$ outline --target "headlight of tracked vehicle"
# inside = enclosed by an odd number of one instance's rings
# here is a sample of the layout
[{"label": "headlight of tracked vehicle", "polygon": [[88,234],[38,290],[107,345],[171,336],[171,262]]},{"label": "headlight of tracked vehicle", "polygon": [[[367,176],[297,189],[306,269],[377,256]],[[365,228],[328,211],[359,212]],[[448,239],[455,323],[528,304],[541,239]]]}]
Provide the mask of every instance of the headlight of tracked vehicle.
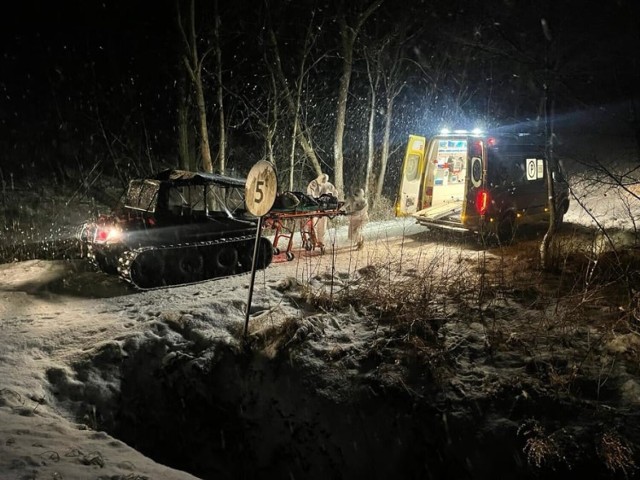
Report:
[{"label": "headlight of tracked vehicle", "polygon": [[95,243],[104,243],[102,244],[115,243],[121,241],[123,235],[122,231],[119,227],[115,226],[101,226],[97,228],[95,236]]}]

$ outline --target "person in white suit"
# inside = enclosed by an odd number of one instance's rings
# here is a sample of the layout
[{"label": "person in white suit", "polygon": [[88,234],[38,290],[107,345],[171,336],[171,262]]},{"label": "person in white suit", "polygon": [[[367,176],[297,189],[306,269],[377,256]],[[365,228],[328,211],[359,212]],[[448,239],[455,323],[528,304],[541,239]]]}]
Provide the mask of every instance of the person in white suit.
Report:
[{"label": "person in white suit", "polygon": [[[338,192],[335,186],[329,181],[329,175],[322,173],[309,183],[307,189],[307,195],[308,195],[317,199],[324,194],[329,194],[338,197]],[[316,246],[324,250],[324,243],[328,220],[328,217],[320,217],[314,220],[315,233],[316,237]]]},{"label": "person in white suit", "polygon": [[368,212],[368,203],[363,189],[358,189],[355,194],[349,196],[345,205],[345,210],[349,217],[349,222],[348,237],[352,245],[355,244],[358,250],[362,249],[364,245],[363,229],[369,219]]}]

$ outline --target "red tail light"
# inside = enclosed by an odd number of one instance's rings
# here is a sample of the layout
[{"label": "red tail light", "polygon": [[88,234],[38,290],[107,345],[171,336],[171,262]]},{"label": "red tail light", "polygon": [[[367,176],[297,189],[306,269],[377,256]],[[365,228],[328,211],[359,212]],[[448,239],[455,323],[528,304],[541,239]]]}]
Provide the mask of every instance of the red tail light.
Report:
[{"label": "red tail light", "polygon": [[481,215],[483,215],[486,213],[489,203],[489,194],[485,189],[480,189],[476,196],[476,200],[475,204],[477,212]]}]

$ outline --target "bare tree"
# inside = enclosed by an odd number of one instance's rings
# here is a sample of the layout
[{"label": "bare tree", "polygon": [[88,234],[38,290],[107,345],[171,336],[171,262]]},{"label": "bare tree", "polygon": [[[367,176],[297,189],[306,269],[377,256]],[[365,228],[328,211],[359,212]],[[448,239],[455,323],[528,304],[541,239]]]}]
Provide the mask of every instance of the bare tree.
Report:
[{"label": "bare tree", "polygon": [[407,74],[406,63],[402,57],[403,50],[405,45],[405,32],[401,32],[403,33],[387,46],[387,55],[384,56],[383,67],[384,71],[382,76],[384,87],[385,103],[384,126],[382,148],[380,160],[380,168],[373,200],[373,205],[378,202],[382,194],[388,161],[389,156],[391,132],[393,116],[394,106],[396,100],[406,85],[406,78]]},{"label": "bare tree", "polygon": [[543,269],[547,270],[551,269],[553,260],[551,253],[551,247],[557,228],[557,211],[556,198],[553,179],[556,170],[555,159],[553,149],[553,133],[554,102],[550,95],[549,88],[550,77],[549,73],[550,67],[550,45],[552,41],[551,31],[546,20],[542,19],[541,24],[547,44],[545,51],[545,76],[543,88],[543,109],[544,113],[546,172],[545,170],[548,198],[549,220],[548,229],[544,236],[540,247],[541,263]]},{"label": "bare tree", "polygon": [[214,8],[215,12],[214,19],[214,39],[216,59],[216,77],[217,83],[216,87],[218,108],[219,151],[218,156],[219,169],[220,173],[224,173],[226,166],[226,138],[225,115],[223,100],[222,62],[222,54],[220,34],[220,27],[221,21],[218,6],[218,0],[214,0]]},{"label": "bare tree", "polygon": [[276,134],[278,122],[279,114],[277,92],[277,86],[275,77],[272,72],[270,75],[271,93],[267,102],[272,106],[268,110],[267,118],[264,124],[265,132],[266,145],[267,159],[274,165],[278,165],[274,156],[274,138]]},{"label": "bare tree", "polygon": [[[268,30],[270,49],[272,56],[272,62],[267,62],[267,66],[274,75],[281,87],[286,105],[290,115],[295,119],[298,115],[300,105],[296,103],[283,70],[275,32],[270,24]],[[322,171],[321,164],[312,145],[307,132],[303,129],[299,123],[295,133],[296,139],[302,148],[305,154],[310,160],[315,171],[319,175]],[[303,79],[299,79],[300,84]]]},{"label": "bare tree", "polygon": [[[365,171],[365,181],[364,183],[365,197],[369,199],[369,193],[375,154],[375,122],[377,107],[377,93],[379,86],[381,77],[380,66],[380,57],[382,49],[364,46],[364,57],[366,64],[368,83],[369,81],[369,116],[367,126],[367,161]],[[373,48],[376,52],[372,52]]]},{"label": "bare tree", "polygon": [[195,1],[191,0],[190,5],[188,24],[188,32],[185,31],[181,15],[180,5],[177,1],[177,12],[178,26],[185,45],[185,54],[183,57],[183,61],[194,87],[198,112],[200,136],[200,146],[203,165],[203,169],[208,172],[213,172],[213,166],[210,149],[208,134],[207,117],[202,75],[203,62],[209,51],[205,52],[200,58],[197,46],[197,41],[195,23]]},{"label": "bare tree", "polygon": [[180,168],[190,171],[192,167],[189,128],[189,96],[185,85],[186,79],[182,74],[178,82],[177,117],[178,150],[179,164]]},{"label": "bare tree", "polygon": [[306,62],[309,55],[311,46],[314,40],[313,33],[313,28],[315,12],[313,10],[306,33],[300,61],[300,66],[296,83],[296,92],[294,117],[293,122],[293,128],[291,140],[290,162],[289,181],[289,189],[293,191],[295,166],[295,152],[296,140],[298,133],[300,120],[299,116],[300,112],[303,88],[304,79],[306,75]]},{"label": "bare tree", "polygon": [[373,0],[368,7],[359,13],[351,26],[347,21],[347,14],[342,8],[338,15],[339,25],[340,46],[339,50],[342,58],[342,70],[339,84],[336,114],[336,123],[334,137],[334,169],[335,185],[340,195],[344,195],[344,166],[343,143],[345,129],[348,93],[353,69],[353,58],[355,42],[365,22],[385,0]]},{"label": "bare tree", "polygon": [[[241,108],[238,109],[242,116],[238,124],[243,124],[252,125],[255,121],[260,129],[248,128],[248,132],[264,141],[264,156],[275,165],[277,165],[274,141],[276,137],[280,115],[279,103],[280,103],[278,88],[275,76],[270,72],[267,79],[263,76],[254,84],[249,85],[251,92],[244,94],[241,92],[230,90],[227,93],[233,96],[236,100],[235,105],[241,104]],[[258,86],[265,86],[266,84],[270,87],[261,94],[256,92]]]}]

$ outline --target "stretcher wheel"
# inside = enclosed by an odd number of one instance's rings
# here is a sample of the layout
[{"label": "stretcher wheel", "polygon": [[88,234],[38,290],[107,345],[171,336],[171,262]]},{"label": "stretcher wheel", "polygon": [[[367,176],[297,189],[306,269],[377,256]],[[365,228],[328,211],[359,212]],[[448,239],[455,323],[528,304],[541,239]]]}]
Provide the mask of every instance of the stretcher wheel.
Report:
[{"label": "stretcher wheel", "polygon": [[288,261],[292,261],[294,259],[295,255],[291,252],[287,252],[286,255],[287,262]]},{"label": "stretcher wheel", "polygon": [[277,246],[275,249],[274,247],[273,254],[275,255],[279,255],[281,252],[279,248]]},{"label": "stretcher wheel", "polygon": [[311,251],[313,248],[313,246],[311,242],[306,241],[303,245],[305,250],[307,251]]}]

